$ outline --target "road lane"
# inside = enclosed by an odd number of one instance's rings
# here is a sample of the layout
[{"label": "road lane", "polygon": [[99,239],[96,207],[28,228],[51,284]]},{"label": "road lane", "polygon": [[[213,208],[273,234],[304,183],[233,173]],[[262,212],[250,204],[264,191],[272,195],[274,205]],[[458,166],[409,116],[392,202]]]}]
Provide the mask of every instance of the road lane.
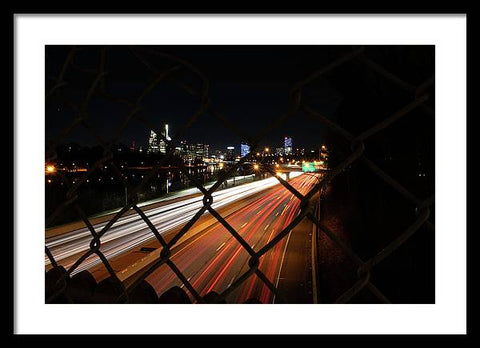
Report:
[{"label": "road lane", "polygon": [[[233,236],[218,222],[209,231],[192,240],[178,249],[174,249],[171,259],[189,280],[193,286],[202,296],[211,291],[222,292],[248,269],[249,254]],[[248,206],[227,217],[227,221],[249,244],[254,250],[258,250],[266,244],[290,223],[300,211],[300,202],[292,193],[282,186],[273,189]],[[227,297],[229,303],[236,303],[243,302],[249,298],[254,297],[265,303],[272,302],[273,294],[268,288],[255,274]],[[277,284],[289,237],[288,235],[260,259],[259,267],[273,284]],[[156,289],[158,295],[175,285],[183,286],[167,265],[163,265],[145,279]],[[315,177],[308,175],[303,175],[291,180],[290,184],[304,194],[317,182]]]},{"label": "road lane", "polygon": [[[108,259],[114,258],[154,239],[154,234],[138,214],[121,217],[101,238],[101,250]],[[196,197],[150,209],[145,209],[145,214],[161,234],[180,228],[192,218],[203,205],[203,197]],[[58,263],[66,268],[70,268],[80,256],[88,250],[93,236],[87,228],[82,228],[64,234],[46,239],[46,245]],[[212,207],[216,209],[225,206],[252,195],[279,184],[275,178],[269,178],[238,186],[212,193],[214,200]],[[96,255],[91,255],[71,274],[75,274],[83,270],[91,268],[101,262]],[[93,226],[98,233],[107,223],[103,222]],[[45,266],[51,265],[49,259],[45,255]],[[295,176],[301,173],[291,173]]]}]

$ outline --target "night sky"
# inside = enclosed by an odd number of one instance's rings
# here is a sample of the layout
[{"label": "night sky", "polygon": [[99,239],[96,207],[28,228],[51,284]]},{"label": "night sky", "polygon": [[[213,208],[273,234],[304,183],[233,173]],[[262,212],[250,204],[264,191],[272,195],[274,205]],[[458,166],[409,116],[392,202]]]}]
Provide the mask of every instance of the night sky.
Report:
[{"label": "night sky", "polygon": [[[252,137],[292,107],[290,93],[295,83],[353,48],[349,46],[140,46],[134,48],[148,64],[161,71],[176,65],[170,60],[141,51],[146,47],[178,57],[189,62],[205,75],[209,83],[209,95],[213,109]],[[55,92],[46,102],[46,139],[52,140],[59,136],[62,130],[72,122],[75,113],[71,105],[83,99],[98,70],[102,46],[80,46],[66,70],[64,80],[67,84]],[[199,98],[188,94],[171,81],[162,81],[142,102],[142,115],[159,128],[165,123],[169,124],[171,138],[180,129],[200,105]],[[128,46],[107,46],[105,85],[112,94],[133,101],[156,75],[132,53]],[[324,128],[320,122],[313,122],[303,112],[299,112],[278,128],[274,130],[261,142],[260,146],[283,147],[283,139],[287,134],[293,138],[293,148],[318,148],[324,140]],[[212,150],[233,146],[239,147],[242,138],[220,123],[214,116],[207,112],[202,114],[181,138],[193,143],[200,142],[210,144]],[[87,121],[105,141],[113,136],[122,120],[130,111],[130,107],[108,101],[104,98],[94,95],[87,109],[89,116]],[[328,116],[333,116],[343,97],[326,78],[319,78],[309,92],[316,96],[315,107]],[[72,46],[46,46],[46,91],[52,87]],[[137,146],[146,146],[149,133],[148,127],[133,118],[122,132],[118,140],[128,146],[134,140]],[[196,74],[183,67],[171,76],[200,92],[203,82]],[[70,133],[64,141],[90,146],[97,143],[90,133],[80,126]]]}]

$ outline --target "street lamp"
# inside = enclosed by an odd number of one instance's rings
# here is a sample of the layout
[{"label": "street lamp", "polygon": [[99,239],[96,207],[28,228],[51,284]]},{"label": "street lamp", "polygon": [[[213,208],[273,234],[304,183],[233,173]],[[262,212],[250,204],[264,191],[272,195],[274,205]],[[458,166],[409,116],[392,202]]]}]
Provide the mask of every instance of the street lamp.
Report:
[{"label": "street lamp", "polygon": [[57,170],[56,169],[54,165],[47,165],[46,168],[46,172],[49,173],[53,173]]},{"label": "street lamp", "polygon": [[[258,171],[259,170],[259,166],[256,162],[253,166],[253,169],[256,171]],[[257,173],[255,173],[254,177],[253,178],[254,181],[256,177],[257,179]]]}]

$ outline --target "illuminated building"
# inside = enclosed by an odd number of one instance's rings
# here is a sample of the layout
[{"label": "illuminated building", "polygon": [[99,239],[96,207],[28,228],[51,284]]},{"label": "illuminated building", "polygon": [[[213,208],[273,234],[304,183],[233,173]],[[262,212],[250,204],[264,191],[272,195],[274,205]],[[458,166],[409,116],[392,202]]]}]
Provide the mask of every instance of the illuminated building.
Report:
[{"label": "illuminated building", "polygon": [[215,150],[214,153],[216,158],[221,159],[223,160],[225,157],[224,151],[223,153],[221,150]]},{"label": "illuminated building", "polygon": [[208,144],[197,144],[195,150],[195,157],[198,159],[208,158],[209,146]]},{"label": "illuminated building", "polygon": [[284,139],[284,143],[285,155],[289,155],[292,154],[292,138],[287,136]]},{"label": "illuminated building", "polygon": [[159,152],[163,154],[166,154],[166,143],[164,139],[162,138],[165,137],[169,142],[171,139],[168,134],[168,124],[165,124],[165,128],[163,132],[162,133],[162,137],[159,138],[156,133],[152,130],[151,131],[148,143],[147,153],[157,153]]},{"label": "illuminated building", "polygon": [[149,138],[148,143],[147,153],[158,153],[159,151],[159,145],[157,135],[153,130],[151,130]]},{"label": "illuminated building", "polygon": [[[160,153],[165,154],[166,154],[166,143],[163,138],[164,137],[160,137],[159,142],[159,149]],[[165,129],[163,133],[162,131],[162,135],[169,141],[171,140],[168,133],[168,124],[165,124]]]},{"label": "illuminated building", "polygon": [[226,157],[225,159],[228,161],[235,161],[235,147],[231,146],[229,146],[228,148],[227,146]]},{"label": "illuminated building", "polygon": [[202,145],[204,146],[204,148],[203,152],[204,158],[208,158],[209,156],[209,145],[207,144]]},{"label": "illuminated building", "polygon": [[250,153],[250,147],[249,145],[245,143],[241,143],[240,147],[240,151],[241,157],[243,157]]},{"label": "illuminated building", "polygon": [[196,146],[194,145],[190,145],[186,142],[188,141],[183,140],[182,142],[181,140],[181,147],[182,157],[185,162],[190,162],[194,160],[196,156]]}]

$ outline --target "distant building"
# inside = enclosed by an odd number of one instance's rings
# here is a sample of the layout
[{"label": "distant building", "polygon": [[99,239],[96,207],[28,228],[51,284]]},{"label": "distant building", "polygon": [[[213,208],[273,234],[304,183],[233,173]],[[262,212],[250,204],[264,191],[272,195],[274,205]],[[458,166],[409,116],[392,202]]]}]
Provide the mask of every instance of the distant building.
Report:
[{"label": "distant building", "polygon": [[284,148],[282,147],[278,148],[277,147],[275,151],[276,155],[278,155],[283,156],[284,154]]},{"label": "distant building", "polygon": [[153,130],[151,130],[148,142],[147,153],[158,153],[159,151],[159,145],[157,135]]},{"label": "distant building", "polygon": [[228,161],[235,161],[235,147],[231,146],[227,147],[226,155],[225,159]]},{"label": "distant building", "polygon": [[[163,137],[160,137],[159,142],[159,149],[160,153],[165,154],[166,154],[167,146],[165,145],[167,145]],[[169,137],[168,130],[169,132],[168,124],[165,124],[165,127],[163,132],[162,133],[163,136],[169,141],[172,139]]]},{"label": "distant building", "polygon": [[216,157],[216,158],[220,159],[224,159],[225,157],[225,153],[220,150],[216,150],[215,149],[214,154]]},{"label": "distant building", "polygon": [[208,158],[209,156],[209,146],[208,144],[204,144],[204,151],[203,149],[204,158]]},{"label": "distant building", "polygon": [[171,139],[168,133],[168,124],[165,124],[165,127],[163,132],[162,133],[163,137],[158,137],[156,133],[152,130],[151,131],[148,143],[147,153],[159,153],[166,154],[166,148],[167,148],[165,140],[162,138],[165,137],[169,142]]},{"label": "distant building", "polygon": [[303,148],[296,148],[294,154],[294,155],[299,156],[304,156],[305,154],[305,149]]},{"label": "distant building", "polygon": [[195,144],[188,144],[186,140],[180,141],[180,146],[176,148],[185,162],[192,162],[196,160],[201,160],[205,159],[209,157],[209,144],[203,144],[199,143]]},{"label": "distant building", "polygon": [[197,159],[201,159],[208,158],[209,150],[209,145],[207,144],[197,144],[195,148],[195,156]]},{"label": "distant building", "polygon": [[180,144],[181,150],[181,154],[184,161],[185,162],[189,162],[193,161],[196,157],[196,146],[194,145],[189,145],[186,140],[182,140]]},{"label": "distant building", "polygon": [[183,154],[183,150],[181,146],[177,147],[175,147],[174,154],[174,155],[182,157]]},{"label": "distant building", "polygon": [[196,146],[192,144],[191,143],[188,147],[187,154],[188,160],[193,161],[196,157]]},{"label": "distant building", "polygon": [[289,155],[292,154],[292,138],[287,136],[284,139],[284,143],[285,155]]},{"label": "distant building", "polygon": [[187,153],[188,149],[188,145],[186,140],[182,140],[181,142],[180,140],[180,146],[182,155],[185,155]]},{"label": "distant building", "polygon": [[250,147],[249,145],[245,143],[241,143],[240,147],[240,151],[241,157],[243,157],[249,154],[250,152]]}]

